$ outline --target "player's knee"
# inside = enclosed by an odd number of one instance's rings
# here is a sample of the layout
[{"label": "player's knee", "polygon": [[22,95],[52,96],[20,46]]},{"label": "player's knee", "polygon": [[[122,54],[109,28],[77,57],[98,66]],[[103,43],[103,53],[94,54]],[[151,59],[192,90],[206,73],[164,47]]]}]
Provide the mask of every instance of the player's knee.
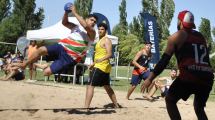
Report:
[{"label": "player's knee", "polygon": [[51,74],[51,72],[45,71],[43,72],[44,76],[50,76]]},{"label": "player's knee", "polygon": [[44,76],[50,76],[52,73],[50,68],[46,68],[46,70],[45,68],[43,72]]},{"label": "player's knee", "polygon": [[136,84],[132,84],[131,86],[132,88],[136,88],[137,85]]},{"label": "player's knee", "polygon": [[47,48],[43,46],[43,47],[38,48],[37,52],[41,55],[46,55],[47,53]]},{"label": "player's knee", "polygon": [[113,92],[113,89],[109,86],[111,85],[104,85],[104,87],[107,91],[112,92]]}]

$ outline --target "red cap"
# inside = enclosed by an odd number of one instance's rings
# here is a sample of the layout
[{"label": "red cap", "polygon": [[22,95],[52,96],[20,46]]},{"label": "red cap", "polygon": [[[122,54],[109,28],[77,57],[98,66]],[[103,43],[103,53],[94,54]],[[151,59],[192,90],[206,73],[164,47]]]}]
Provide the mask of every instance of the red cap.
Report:
[{"label": "red cap", "polygon": [[189,28],[194,29],[196,28],[196,27],[194,23],[194,17],[192,13],[189,11],[186,10],[179,12],[178,17],[179,20],[181,20],[183,27],[191,29]]}]

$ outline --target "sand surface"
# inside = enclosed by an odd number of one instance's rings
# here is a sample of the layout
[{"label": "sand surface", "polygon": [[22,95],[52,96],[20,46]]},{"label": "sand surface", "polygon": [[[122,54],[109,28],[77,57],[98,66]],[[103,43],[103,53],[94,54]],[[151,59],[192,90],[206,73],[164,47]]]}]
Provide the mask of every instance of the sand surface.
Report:
[{"label": "sand surface", "polygon": [[[94,97],[92,101],[91,106],[93,108],[90,112],[86,112],[86,109],[83,108],[84,104],[85,94],[86,89],[85,86],[69,85],[65,85],[53,83],[43,84],[33,83],[29,83],[22,81],[0,81],[0,120],[144,120],[169,120],[169,117],[167,113],[164,100],[160,99],[154,102],[150,102],[143,99],[141,93],[136,93],[132,94],[131,99],[133,100],[125,100],[126,92],[119,91],[115,91],[118,101],[122,108],[118,109],[111,108],[111,102],[108,96],[104,90],[105,89],[97,88],[96,87]],[[192,104],[192,100],[188,100],[187,102],[179,101],[178,105],[183,120],[195,120],[197,119],[194,112]],[[207,105],[206,110],[209,120],[215,120],[215,102],[208,102]]]}]

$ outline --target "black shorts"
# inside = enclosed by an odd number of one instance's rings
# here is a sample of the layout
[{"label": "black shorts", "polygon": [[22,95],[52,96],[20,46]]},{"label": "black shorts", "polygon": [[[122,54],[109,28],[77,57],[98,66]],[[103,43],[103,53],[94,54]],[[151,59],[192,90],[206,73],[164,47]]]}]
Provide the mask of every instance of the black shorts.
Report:
[{"label": "black shorts", "polygon": [[212,84],[203,85],[205,84],[199,84],[198,82],[194,81],[186,80],[182,80],[179,78],[177,78],[172,84],[169,89],[167,95],[172,97],[176,99],[175,100],[183,99],[185,101],[189,98],[191,94],[193,94],[195,95],[194,98],[195,103],[199,104],[197,105],[202,107],[206,106],[206,103],[208,99],[211,89],[212,91],[213,82],[209,82]]},{"label": "black shorts", "polygon": [[97,68],[93,68],[93,69],[90,73],[90,78],[89,85],[94,86],[99,86],[110,85],[110,78],[109,73],[106,73]]},{"label": "black shorts", "polygon": [[24,72],[19,72],[15,74],[12,78],[14,78],[16,80],[21,80],[25,79],[25,77]]},{"label": "black shorts", "polygon": [[166,87],[164,88],[166,89],[162,92],[161,93],[161,97],[165,97],[167,94],[169,89]]}]

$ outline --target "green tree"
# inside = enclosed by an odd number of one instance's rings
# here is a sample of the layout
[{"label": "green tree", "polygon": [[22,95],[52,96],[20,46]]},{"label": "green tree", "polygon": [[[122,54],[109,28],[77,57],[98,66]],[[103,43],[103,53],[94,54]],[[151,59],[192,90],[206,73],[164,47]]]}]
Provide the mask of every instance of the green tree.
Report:
[{"label": "green tree", "polygon": [[139,51],[143,44],[140,44],[140,43],[136,35],[130,34],[129,34],[125,36],[123,41],[121,41],[121,43],[119,45],[119,54],[122,56],[119,56],[123,58],[121,59],[120,60],[121,65],[128,65],[133,59],[137,52],[138,51]]},{"label": "green tree", "polygon": [[169,32],[168,28],[170,27],[171,22],[174,15],[175,9],[175,5],[173,0],[162,0],[160,10],[161,8],[160,17],[160,22],[161,22],[160,24],[162,32],[162,39],[167,39],[168,35],[169,37]]},{"label": "green tree", "polygon": [[[215,51],[215,44],[213,40],[212,39],[211,33],[210,20],[209,20],[205,18],[201,18],[201,23],[199,27],[199,31],[201,32],[207,41],[208,46],[209,50],[210,53],[214,53]],[[210,59],[211,64],[213,68],[214,70],[215,68],[215,57],[211,58]],[[215,30],[213,27],[212,34],[214,35]]]},{"label": "green tree", "polygon": [[120,25],[118,24],[114,26],[112,30],[112,35],[118,36],[120,33]]},{"label": "green tree", "polygon": [[[125,36],[123,36],[120,32],[116,31],[119,30],[120,31],[122,27],[121,28],[118,24],[113,30],[113,34],[119,37],[119,45],[120,59],[120,63],[126,65],[127,63],[125,62],[130,62],[127,60],[130,60],[132,55],[130,54],[135,54],[139,49],[143,47],[144,37],[145,37],[144,34],[145,33],[144,28],[144,17],[143,19],[140,15],[135,17],[134,17],[132,22],[129,24],[128,29],[128,34]],[[173,17],[175,7],[174,2],[173,0],[162,0],[160,6],[161,4],[160,8],[159,5],[158,0],[142,0],[142,4],[143,8],[142,7],[141,13],[149,12],[151,15],[157,18],[157,22],[158,38],[161,45],[164,45],[167,39],[167,36],[169,36],[169,31],[168,29],[170,25],[171,21]],[[135,45],[135,47],[132,46],[130,50],[129,54],[124,51],[130,48],[128,47],[134,43],[139,45]],[[127,38],[127,37],[131,38],[131,36],[133,36],[132,38],[134,41],[134,35],[137,41],[139,42],[135,41],[135,42]],[[163,51],[163,48],[165,47],[160,47],[160,50]],[[172,64],[173,65],[176,61],[173,61]],[[138,46],[137,48],[136,50],[136,46]],[[129,42],[132,41],[132,43]]]},{"label": "green tree", "polygon": [[[175,5],[173,0],[162,0],[160,8],[160,14],[159,23],[158,23],[160,27],[159,31],[161,32],[160,37],[162,37],[158,39],[160,39],[159,44],[159,48],[161,56],[162,55],[166,47],[167,42],[167,38],[170,34],[169,35],[169,30],[168,30],[170,26],[174,13],[175,9]],[[174,55],[170,61],[167,67],[170,68],[176,67],[176,59]]]},{"label": "green tree", "polygon": [[[211,66],[212,64],[213,69],[215,69],[215,57],[211,57],[213,58],[210,58]],[[214,53],[215,51],[215,41],[213,39],[212,42],[211,53]],[[215,38],[215,27],[213,27],[212,32],[212,33]]]},{"label": "green tree", "polygon": [[212,32],[212,33],[215,38],[215,27],[213,27]]},{"label": "green tree", "polygon": [[130,24],[130,33],[134,35],[139,36],[139,35],[141,31],[140,30],[140,26],[141,28],[139,21],[137,17],[133,17],[133,20]]},{"label": "green tree", "polygon": [[[13,36],[17,34],[16,31],[17,28],[14,27],[12,23],[14,22],[10,19],[10,17],[6,18],[4,18],[4,19],[0,25],[0,41],[3,42],[13,43],[15,41],[11,41],[16,38]],[[1,56],[5,55],[8,51],[15,51],[15,47],[14,45],[10,45],[0,44],[0,51],[1,49],[0,54]],[[12,32],[13,31],[15,32]]]},{"label": "green tree", "polygon": [[27,30],[32,29],[37,29],[41,28],[42,22],[44,18],[43,12],[44,14],[44,12],[42,8],[38,8],[40,9],[35,13],[34,12],[36,7],[35,0],[12,0],[14,1],[14,5],[13,5],[14,7],[13,12],[13,16],[12,20],[13,19],[17,22],[18,26],[23,30],[22,35],[25,35]]},{"label": "green tree", "polygon": [[9,15],[10,11],[9,12],[11,5],[10,0],[0,0],[0,22]]},{"label": "green tree", "polygon": [[90,14],[92,10],[93,0],[75,0],[74,3],[75,6],[79,15],[80,15],[84,18],[85,18]]},{"label": "green tree", "polygon": [[128,24],[126,20],[127,16],[126,7],[126,0],[122,0],[121,5],[119,7],[120,17],[119,24],[116,25],[113,29],[112,34],[118,37],[119,39],[119,44],[118,48],[119,54],[119,64],[122,65],[127,65],[128,61],[127,57],[126,59],[127,53],[126,51],[123,51],[124,46],[123,46],[124,44],[122,43],[125,43],[127,34],[128,34]]},{"label": "green tree", "polygon": [[122,34],[127,35],[128,31],[128,24],[126,20],[127,16],[126,7],[126,0],[122,0],[120,7],[119,5],[120,17],[120,22],[119,23],[121,27],[121,30]]},{"label": "green tree", "polygon": [[140,44],[144,43],[143,37],[144,39],[144,31],[143,33],[144,29],[144,25],[142,24],[144,24],[142,20],[139,19],[143,19],[138,17],[133,17],[133,21],[132,21],[129,26],[130,30],[129,28],[129,33],[130,33],[137,36],[137,37],[139,41],[139,43],[142,43]]},{"label": "green tree", "polygon": [[125,55],[126,53],[122,51],[122,45],[121,44],[124,40],[125,42],[126,35],[123,35],[121,31],[121,27],[120,24],[117,24],[117,25],[113,27],[112,34],[118,37],[118,42],[119,46],[118,44],[119,59],[119,65],[123,65],[123,63],[126,64],[127,62],[125,58]]},{"label": "green tree", "polygon": [[201,18],[201,23],[199,27],[199,30],[203,35],[207,41],[208,47],[210,52],[211,52],[212,44],[212,38],[211,33],[210,20],[209,20],[205,18]]},{"label": "green tree", "polygon": [[142,13],[144,13],[146,12],[150,14],[155,17],[156,17],[157,21],[157,25],[158,35],[159,40],[166,40],[169,35],[169,31],[168,29],[172,20],[174,13],[175,9],[175,5],[173,0],[163,0],[161,1],[160,10],[159,7],[158,0],[142,0],[142,7],[143,5]]},{"label": "green tree", "polygon": [[[1,23],[0,28],[0,41],[8,42],[12,43],[16,43],[17,39],[22,36],[26,35],[27,30],[33,29],[37,29],[41,28],[42,22],[44,18],[43,12],[44,12],[42,8],[38,8],[40,9],[36,12],[34,12],[36,7],[35,0],[13,0],[13,7],[12,12],[10,16],[5,18],[4,19]],[[1,49],[1,52],[7,52],[5,51],[3,46],[3,49]]]}]

